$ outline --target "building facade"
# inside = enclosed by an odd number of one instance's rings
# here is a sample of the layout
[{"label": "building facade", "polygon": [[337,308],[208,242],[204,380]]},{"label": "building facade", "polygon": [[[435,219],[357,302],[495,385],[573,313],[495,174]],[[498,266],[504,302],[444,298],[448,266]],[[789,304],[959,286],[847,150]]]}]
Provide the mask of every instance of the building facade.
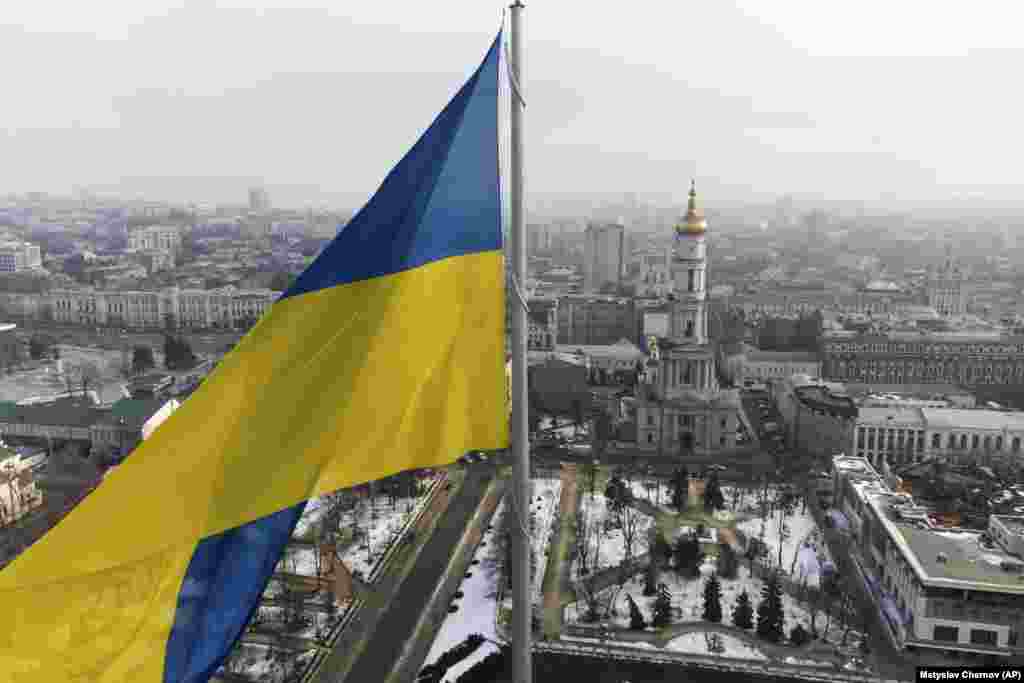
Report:
[{"label": "building facade", "polygon": [[548,351],[554,349],[557,339],[557,321],[558,299],[531,299],[528,304],[529,311],[527,316],[528,326],[528,350]]},{"label": "building facade", "polygon": [[675,228],[675,247],[671,268],[673,289],[670,295],[667,337],[648,345],[651,356],[639,385],[635,403],[637,447],[643,449],[671,455],[706,454],[735,448],[751,429],[742,411],[737,391],[719,389],[715,368],[715,355],[708,328],[706,222],[697,206],[695,189],[691,184],[687,213]]},{"label": "building facade", "polygon": [[618,289],[621,285],[624,272],[625,227],[620,224],[598,224],[592,223],[587,226],[584,237],[584,291],[588,293],[597,293],[610,284],[614,289],[614,293],[618,293]]},{"label": "building facade", "polygon": [[132,230],[128,239],[128,249],[136,251],[161,250],[176,253],[180,250],[182,239],[179,229],[173,226],[161,226],[155,225]]},{"label": "building facade", "polygon": [[48,320],[69,325],[113,326],[135,329],[232,329],[249,324],[258,319],[282,293],[271,290],[242,290],[229,286],[221,289],[199,290],[172,288],[156,291],[106,290],[55,290],[39,294],[4,294],[0,297],[8,314],[30,320]]},{"label": "building facade", "polygon": [[841,384],[824,381],[818,378],[798,375],[774,384],[776,403],[787,429],[787,441],[793,448],[816,455],[831,455],[848,452],[852,442],[858,409]]},{"label": "building facade", "polygon": [[926,288],[928,304],[934,308],[940,316],[946,317],[964,315],[967,311],[968,287],[969,283],[968,274],[953,262],[952,258],[948,256],[943,265],[933,270],[929,274]]},{"label": "building facade", "polygon": [[910,463],[937,457],[952,462],[983,462],[989,458],[1021,457],[1024,440],[1024,413],[950,408],[861,407],[857,418],[855,440],[846,451],[868,459],[877,468],[881,468],[883,460],[893,465]]},{"label": "building facade", "polygon": [[39,246],[24,242],[5,242],[0,244],[0,273],[17,273],[41,269],[42,267],[41,252]]},{"label": "building facade", "polygon": [[597,345],[612,344],[623,338],[634,340],[637,336],[636,306],[634,300],[622,298],[570,295],[559,298],[557,310],[558,344]]},{"label": "building facade", "polygon": [[897,644],[908,649],[928,649],[978,655],[1010,656],[1022,653],[1021,635],[1024,624],[1024,584],[1020,580],[1024,567],[1019,554],[1024,518],[991,515],[987,533],[934,526],[927,508],[918,504],[908,493],[894,493],[870,464],[861,458],[846,456],[833,459],[834,502],[841,521],[839,526],[850,541],[851,557],[864,578]]},{"label": "building facade", "polygon": [[947,383],[963,385],[982,384],[1024,384],[1024,337],[988,337],[982,338],[953,334],[905,334],[893,333],[887,336],[863,335],[846,339],[824,339],[822,376],[832,380],[879,384],[930,383]]},{"label": "building facade", "polygon": [[794,375],[805,375],[811,377],[819,377],[821,373],[821,360],[817,354],[806,352],[795,352],[763,351],[749,348],[743,355],[739,378],[744,385],[761,384],[781,381]]}]

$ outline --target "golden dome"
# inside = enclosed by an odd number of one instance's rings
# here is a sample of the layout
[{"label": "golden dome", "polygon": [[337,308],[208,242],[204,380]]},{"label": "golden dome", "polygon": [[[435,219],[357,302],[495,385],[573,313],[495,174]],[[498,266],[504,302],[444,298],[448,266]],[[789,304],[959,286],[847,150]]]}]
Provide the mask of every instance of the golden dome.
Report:
[{"label": "golden dome", "polygon": [[689,193],[689,197],[687,210],[684,220],[680,221],[676,226],[676,232],[679,234],[703,235],[706,229],[706,221],[701,210],[697,207],[695,185],[695,181],[691,179],[691,187]]}]

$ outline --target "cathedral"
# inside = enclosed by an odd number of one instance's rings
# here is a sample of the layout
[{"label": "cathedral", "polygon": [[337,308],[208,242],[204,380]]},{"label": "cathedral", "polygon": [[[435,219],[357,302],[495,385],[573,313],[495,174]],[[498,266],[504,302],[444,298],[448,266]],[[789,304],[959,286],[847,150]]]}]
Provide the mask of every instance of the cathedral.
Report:
[{"label": "cathedral", "polygon": [[749,445],[749,423],[743,414],[738,390],[719,388],[715,366],[715,355],[708,327],[706,221],[697,204],[695,185],[691,183],[687,212],[676,226],[671,264],[672,291],[669,296],[669,321],[667,338],[649,340],[649,356],[636,396],[637,440],[638,448],[666,455],[701,456]]}]

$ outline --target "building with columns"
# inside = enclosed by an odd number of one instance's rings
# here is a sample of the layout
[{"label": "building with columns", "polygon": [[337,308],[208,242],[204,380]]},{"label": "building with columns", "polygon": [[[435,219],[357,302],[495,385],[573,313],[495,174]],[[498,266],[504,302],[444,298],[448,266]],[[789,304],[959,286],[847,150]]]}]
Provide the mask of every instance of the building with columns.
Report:
[{"label": "building with columns", "polygon": [[720,390],[715,369],[715,355],[708,328],[706,221],[697,204],[695,187],[691,184],[687,213],[675,228],[674,249],[671,263],[672,289],[669,295],[667,336],[648,345],[651,357],[640,382],[635,403],[638,447],[667,455],[705,455],[716,451],[733,449],[753,431],[743,413],[737,390]]},{"label": "building with columns", "polygon": [[983,462],[991,458],[1020,458],[1024,441],[1024,413],[973,409],[914,407],[860,407],[856,422],[855,439],[844,452],[867,458],[874,466],[881,468],[884,460],[891,465],[901,465],[937,458],[956,463],[975,461]]}]

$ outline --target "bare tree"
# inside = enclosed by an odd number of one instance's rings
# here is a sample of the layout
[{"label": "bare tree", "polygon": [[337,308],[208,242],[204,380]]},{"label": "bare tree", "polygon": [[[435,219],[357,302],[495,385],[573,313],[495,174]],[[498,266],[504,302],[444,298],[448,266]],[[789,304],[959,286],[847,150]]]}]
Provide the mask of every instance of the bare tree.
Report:
[{"label": "bare tree", "polygon": [[842,645],[847,646],[848,637],[854,626],[857,614],[857,605],[852,592],[848,583],[848,579],[844,579],[838,583],[840,593],[837,597],[836,603],[836,607],[842,630],[843,628]]},{"label": "bare tree", "polygon": [[623,562],[627,571],[632,568],[634,559],[638,533],[643,515],[634,506],[626,504],[620,507],[618,513],[623,535],[625,555]]},{"label": "bare tree", "polygon": [[588,581],[583,579],[575,582],[574,587],[578,602],[582,602],[586,607],[586,611],[582,617],[583,621],[598,621],[604,617],[606,613],[605,607],[601,599],[600,592]]},{"label": "bare tree", "polygon": [[582,509],[577,512],[575,524],[576,544],[576,556],[578,560],[578,570],[581,575],[589,573],[590,569],[588,563],[591,556],[591,544],[590,533],[591,525]]}]

